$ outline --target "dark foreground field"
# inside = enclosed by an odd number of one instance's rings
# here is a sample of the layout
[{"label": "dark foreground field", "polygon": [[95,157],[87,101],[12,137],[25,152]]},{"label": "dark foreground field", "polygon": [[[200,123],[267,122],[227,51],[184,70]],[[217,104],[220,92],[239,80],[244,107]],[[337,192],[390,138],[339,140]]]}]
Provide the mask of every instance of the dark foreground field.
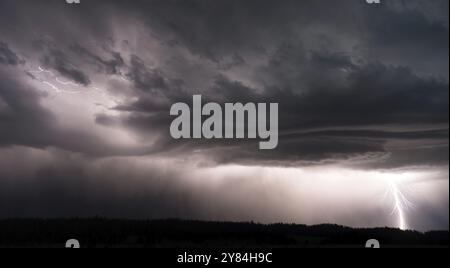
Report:
[{"label": "dark foreground field", "polygon": [[320,225],[314,226],[279,224],[265,225],[250,223],[205,222],[195,221],[167,220],[148,221],[127,220],[109,220],[97,219],[46,220],[6,220],[0,221],[0,247],[64,247],[65,242],[69,239],[78,239],[83,247],[125,247],[190,248],[298,248],[307,247],[363,247],[368,239],[377,239],[385,247],[449,247],[448,231],[440,231],[424,233],[387,228],[367,229],[355,229],[334,225]]}]

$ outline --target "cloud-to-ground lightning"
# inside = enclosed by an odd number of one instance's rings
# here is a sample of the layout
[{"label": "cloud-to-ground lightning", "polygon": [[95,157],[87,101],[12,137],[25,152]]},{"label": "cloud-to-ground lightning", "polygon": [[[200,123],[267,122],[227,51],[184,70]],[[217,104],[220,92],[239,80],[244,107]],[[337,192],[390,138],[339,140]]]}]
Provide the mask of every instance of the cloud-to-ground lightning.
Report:
[{"label": "cloud-to-ground lightning", "polygon": [[406,211],[414,207],[414,205],[407,199],[405,195],[400,189],[397,183],[391,180],[388,183],[388,191],[387,193],[391,195],[394,201],[393,208],[391,215],[395,215],[395,213],[398,217],[398,227],[402,230],[406,230],[408,227],[408,225],[406,217]]}]

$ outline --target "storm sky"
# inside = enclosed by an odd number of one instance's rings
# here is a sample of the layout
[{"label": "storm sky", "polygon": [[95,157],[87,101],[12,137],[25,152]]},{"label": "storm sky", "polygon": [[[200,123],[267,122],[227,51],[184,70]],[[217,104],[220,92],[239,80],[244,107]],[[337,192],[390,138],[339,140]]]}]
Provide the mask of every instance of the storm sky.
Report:
[{"label": "storm sky", "polygon": [[[68,4],[63,0],[0,0],[0,218],[29,217],[182,218],[186,219],[298,223],[309,224],[334,223],[358,227],[399,226],[402,216],[407,228],[423,230],[449,229],[449,131],[449,2],[445,0],[385,0],[381,5],[369,5],[363,0],[281,0],[151,0],[145,1],[81,0],[81,4]],[[279,103],[279,145],[274,151],[258,150],[258,140],[175,140],[170,137],[170,106],[177,102],[191,103],[194,94],[201,94],[205,102],[232,103]]]}]

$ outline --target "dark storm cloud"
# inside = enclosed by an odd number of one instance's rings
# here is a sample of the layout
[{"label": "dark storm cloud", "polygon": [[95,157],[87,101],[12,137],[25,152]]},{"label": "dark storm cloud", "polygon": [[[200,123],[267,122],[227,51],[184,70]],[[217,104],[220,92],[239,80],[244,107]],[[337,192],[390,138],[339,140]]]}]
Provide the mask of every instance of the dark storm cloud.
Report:
[{"label": "dark storm cloud", "polygon": [[168,87],[166,80],[158,70],[152,69],[147,68],[143,60],[136,56],[131,56],[131,64],[130,71],[127,75],[134,83],[136,88],[145,91],[167,91]]},{"label": "dark storm cloud", "polygon": [[[366,55],[370,58],[408,66],[414,70],[426,74],[430,73],[434,75],[446,77],[448,80],[448,71],[449,73],[448,61],[442,60],[449,57],[448,1],[432,1],[431,5],[435,7],[441,6],[444,9],[431,11],[436,14],[427,14],[428,10],[422,7],[412,8],[408,8],[397,10],[393,9],[382,9],[366,12],[366,24],[368,36],[367,41],[371,55]],[[442,11],[448,13],[442,17],[439,16]]]},{"label": "dark storm cloud", "polygon": [[380,58],[423,70],[423,64],[434,73],[447,76],[448,67],[444,60],[448,52],[448,1],[432,1],[426,9],[420,5],[409,4],[401,1],[390,1],[381,8],[368,5],[363,1],[354,0],[334,1],[297,1],[285,0],[275,6],[272,1],[219,1],[209,2],[193,0],[184,1],[170,0],[162,2],[158,1],[116,2],[119,7],[140,14],[157,36],[166,42],[188,48],[191,52],[216,62],[219,66],[228,65],[227,61],[242,64],[247,53],[262,52],[284,43],[304,39],[324,38],[330,41],[326,44],[318,42],[317,46],[326,46],[333,49],[352,45],[343,39],[357,39],[359,43],[345,49],[355,49],[364,56],[372,60]]},{"label": "dark storm cloud", "polygon": [[42,60],[44,66],[49,67],[59,72],[63,76],[85,86],[89,85],[91,82],[88,76],[81,70],[77,67],[72,64],[68,58],[63,52],[59,50],[51,49],[44,57]]},{"label": "dark storm cloud", "polygon": [[25,62],[18,57],[18,55],[9,48],[8,44],[5,43],[0,41],[0,64],[15,65],[17,65]]},{"label": "dark storm cloud", "polygon": [[238,54],[236,53],[230,57],[230,59],[223,61],[219,63],[219,69],[224,70],[229,70],[233,68],[233,67],[240,66],[244,65],[246,63],[244,58]]},{"label": "dark storm cloud", "polygon": [[[410,166],[420,166],[443,167],[448,169],[449,157],[449,149],[448,142],[444,141],[443,144],[434,144],[430,146],[410,145],[411,146],[389,148],[388,150],[390,153],[389,157],[382,160],[371,163],[364,165],[364,167],[369,168],[377,168],[384,169],[401,167]],[[448,141],[448,136],[446,140]]]},{"label": "dark storm cloud", "polygon": [[[206,149],[211,146],[213,152],[221,159],[223,155],[239,163],[243,154],[247,159],[259,160],[270,159],[275,160],[293,160],[312,159],[317,160],[355,154],[386,152],[382,145],[391,140],[432,140],[441,144],[448,141],[448,129],[435,129],[423,131],[413,129],[404,131],[375,131],[380,125],[395,126],[399,129],[407,125],[444,124],[448,123],[448,84],[444,81],[433,78],[421,78],[413,74],[409,68],[385,66],[378,63],[365,66],[352,67],[342,88],[336,88],[318,83],[302,94],[268,87],[263,94],[238,82],[219,77],[209,91],[211,95],[205,97],[204,101],[233,102],[276,102],[280,104],[279,124],[281,133],[279,147],[272,152],[263,152],[256,150],[256,143],[247,141],[233,142],[207,141],[203,142],[175,141],[164,135],[160,144],[167,143],[168,149],[185,144],[182,148],[188,151],[194,150],[196,147]],[[149,102],[138,101],[120,109],[137,112],[134,116],[128,116],[125,120],[130,126],[145,132],[145,128],[154,132],[159,128],[162,133],[166,133],[171,120],[164,111],[169,110],[170,104],[185,97],[181,95],[166,104],[159,103],[161,112],[156,116],[151,108],[159,107]],[[349,63],[341,58],[329,57],[315,53],[311,61],[312,66],[323,65],[332,66]],[[327,128],[356,128],[356,130],[340,131],[327,130]],[[184,99],[186,103],[191,103],[191,99]],[[220,146],[225,147],[224,151],[218,150]],[[294,131],[298,134],[284,134]],[[152,111],[151,115],[141,114]],[[231,153],[226,147],[232,147]],[[319,129],[317,132],[307,130]]]},{"label": "dark storm cloud", "polygon": [[95,65],[98,72],[100,72],[111,75],[115,75],[120,74],[120,70],[125,64],[124,60],[120,53],[112,51],[109,52],[111,59],[105,59],[95,54],[84,47],[79,45],[75,45],[71,47],[77,54],[83,57],[86,57],[88,62]]},{"label": "dark storm cloud", "polygon": [[[122,114],[114,116],[99,114],[96,121],[99,125],[113,127],[121,126],[136,131],[144,141],[146,136],[159,137],[158,151],[171,150],[179,146],[187,153],[196,148],[210,149],[219,156],[231,148],[236,155],[245,154],[247,158],[276,160],[333,158],[338,155],[388,152],[385,145],[394,140],[431,140],[444,145],[448,137],[436,137],[435,133],[448,125],[448,76],[443,74],[448,67],[448,23],[440,8],[421,9],[414,5],[403,6],[399,1],[375,8],[362,1],[284,1],[275,5],[270,1],[221,1],[209,2],[193,0],[181,1],[98,1],[73,8],[59,3],[49,4],[39,1],[32,5],[4,0],[3,4],[21,14],[29,13],[45,30],[51,41],[40,42],[40,58],[43,64],[69,79],[86,86],[92,84],[92,76],[98,73],[109,75],[122,75],[129,79],[135,91],[122,91],[132,100],[114,107]],[[231,102],[280,102],[280,129],[282,138],[278,150],[266,154],[252,149],[253,143],[245,140],[236,142],[204,142],[174,141],[167,136],[171,119],[167,114],[171,104],[181,101],[190,103],[192,94],[203,93],[204,101]],[[130,18],[142,26],[138,35],[150,35],[167,49],[158,55],[160,64],[149,62],[144,44],[139,45],[142,49],[133,49],[133,40],[124,40],[125,32],[119,28],[130,26]],[[180,57],[196,57],[216,67],[207,70],[213,79],[203,78],[204,70],[191,73],[173,71],[190,60],[172,62],[171,52],[184,47],[191,54]],[[230,73],[242,71],[260,84],[244,83],[238,78],[230,77]],[[371,130],[388,125],[392,133],[378,133],[367,136],[365,130]],[[424,125],[433,130],[420,132],[420,127],[402,133],[404,125]],[[189,80],[203,80],[204,89],[190,88]],[[351,128],[356,130],[349,136],[331,130],[336,128],[341,129]],[[119,42],[126,45],[129,54],[111,47]],[[49,25],[50,14],[59,17],[63,23]],[[8,39],[22,40],[23,37],[6,30]],[[448,5],[440,0],[430,7]],[[39,5],[44,5],[41,12],[35,12]],[[254,63],[255,56],[260,63]],[[68,38],[68,28],[72,37]],[[138,150],[137,155],[146,150]]]}]

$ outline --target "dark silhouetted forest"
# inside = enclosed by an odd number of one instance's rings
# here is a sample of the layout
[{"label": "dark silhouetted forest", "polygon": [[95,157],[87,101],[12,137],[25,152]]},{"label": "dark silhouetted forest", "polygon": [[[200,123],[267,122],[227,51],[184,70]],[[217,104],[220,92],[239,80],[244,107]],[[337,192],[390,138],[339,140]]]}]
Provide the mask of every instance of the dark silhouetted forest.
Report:
[{"label": "dark silhouetted forest", "polygon": [[56,219],[48,220],[38,219],[6,220],[0,221],[0,247],[63,247],[68,239],[78,239],[84,248],[133,247],[160,248],[290,248],[317,247],[363,247],[368,239],[378,239],[383,247],[449,247],[448,231],[441,231],[422,233],[414,231],[404,231],[390,228],[356,229],[335,225],[321,225],[311,226],[288,224],[276,224],[266,225],[251,223],[208,222],[194,221],[170,220],[111,220],[99,218],[93,219]]}]

